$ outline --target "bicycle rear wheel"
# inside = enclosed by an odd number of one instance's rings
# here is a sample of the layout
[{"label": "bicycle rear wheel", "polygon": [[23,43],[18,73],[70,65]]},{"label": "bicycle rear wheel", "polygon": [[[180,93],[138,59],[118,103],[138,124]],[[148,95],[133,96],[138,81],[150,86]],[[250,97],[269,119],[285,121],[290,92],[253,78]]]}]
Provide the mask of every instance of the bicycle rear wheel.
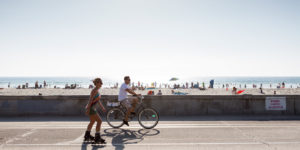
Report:
[{"label": "bicycle rear wheel", "polygon": [[107,122],[110,126],[114,128],[118,128],[122,127],[124,123],[123,124],[123,120],[125,116],[124,112],[122,111],[118,108],[112,108],[114,109],[110,109],[107,114],[106,118]]},{"label": "bicycle rear wheel", "polygon": [[152,108],[146,108],[142,110],[141,110],[138,116],[138,120],[140,125],[144,128],[147,129],[151,129],[153,128],[158,124],[159,120],[159,116],[156,110]]}]

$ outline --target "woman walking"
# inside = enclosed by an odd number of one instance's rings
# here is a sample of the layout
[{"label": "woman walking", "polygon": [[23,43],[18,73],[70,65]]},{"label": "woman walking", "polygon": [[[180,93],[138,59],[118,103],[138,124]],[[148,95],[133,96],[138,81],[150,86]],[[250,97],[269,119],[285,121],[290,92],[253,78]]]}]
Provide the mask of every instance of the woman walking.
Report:
[{"label": "woman walking", "polygon": [[[90,120],[90,123],[88,124],[86,132],[85,131],[84,141],[93,141],[93,139],[95,143],[105,143],[105,140],[101,138],[100,133],[100,132],[102,121],[98,113],[97,112],[96,107],[95,109],[97,102],[101,108],[103,112],[107,112],[100,101],[101,96],[99,92],[99,90],[103,84],[101,79],[99,78],[97,78],[93,80],[95,87],[91,92],[88,104],[86,106],[86,115],[88,115]],[[97,122],[96,129],[95,137],[91,136],[90,132],[95,122]]]}]

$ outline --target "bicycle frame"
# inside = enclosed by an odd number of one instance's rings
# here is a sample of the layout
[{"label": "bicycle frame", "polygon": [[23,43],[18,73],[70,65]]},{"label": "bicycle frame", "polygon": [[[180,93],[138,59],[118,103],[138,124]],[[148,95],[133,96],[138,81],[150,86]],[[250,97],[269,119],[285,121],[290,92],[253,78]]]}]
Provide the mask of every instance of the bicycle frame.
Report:
[{"label": "bicycle frame", "polygon": [[[136,107],[134,111],[135,113],[136,114],[131,114],[128,116],[130,119],[131,120],[135,117],[137,117],[139,123],[142,127],[146,129],[150,129],[156,126],[159,120],[159,116],[156,110],[150,107],[146,107],[148,106],[144,103],[143,102],[143,97],[138,97],[139,99]],[[112,127],[114,128],[118,128],[122,126],[123,126],[122,120],[126,119],[124,118],[128,111],[127,107],[122,103],[119,102],[119,105],[115,105],[111,110],[109,110],[106,116],[108,124]],[[143,124],[147,122],[147,121],[147,119],[150,119],[154,124],[150,126]],[[116,123],[119,125],[114,124],[114,120],[115,121],[120,123],[121,124]],[[149,115],[150,114],[146,112],[149,111],[152,113],[150,117]],[[153,116],[155,117],[154,120],[149,118],[153,118]],[[145,121],[146,121],[146,122],[142,122]]]},{"label": "bicycle frame", "polygon": [[[143,98],[138,97],[139,101],[137,104],[137,106],[134,111],[137,115],[141,110],[145,109],[145,107],[143,103]],[[126,106],[122,105],[124,104],[120,102],[120,105],[115,108],[119,108],[122,112],[123,111],[124,114],[126,114],[128,110]],[[134,115],[132,118],[135,117]]]}]

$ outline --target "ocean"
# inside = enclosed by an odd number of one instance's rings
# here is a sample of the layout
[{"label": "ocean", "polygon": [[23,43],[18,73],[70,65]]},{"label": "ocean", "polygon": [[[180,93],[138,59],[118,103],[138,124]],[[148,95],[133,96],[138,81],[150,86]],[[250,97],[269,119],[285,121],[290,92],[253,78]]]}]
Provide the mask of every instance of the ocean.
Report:
[{"label": "ocean", "polygon": [[[38,85],[42,85],[45,80],[49,88],[53,88],[55,86],[60,88],[64,88],[67,83],[70,87],[71,84],[77,84],[79,87],[86,88],[91,84],[93,84],[92,82],[93,78],[89,77],[0,77],[0,88],[7,88],[9,83],[11,88],[15,88],[19,85],[26,85],[24,84],[28,83],[30,88],[35,86],[35,82],[38,81]],[[101,79],[104,80],[105,87],[112,85],[112,81],[107,79]]]},{"label": "ocean", "polygon": [[[157,82],[157,88],[161,84],[171,84],[169,85],[178,84],[182,85],[187,82],[191,83],[192,82],[196,83],[199,82],[201,86],[203,81],[207,87],[211,79],[214,79],[215,84],[215,88],[222,88],[223,84],[229,84],[230,87],[237,86],[235,87],[243,86],[241,87],[247,86],[247,88],[252,88],[252,84],[256,84],[259,88],[261,83],[264,88],[270,88],[270,83],[272,86],[272,88],[276,88],[277,84],[284,82],[287,88],[293,88],[300,87],[300,77],[194,77],[196,78],[179,79],[181,80],[171,82],[169,81],[163,81]],[[76,84],[80,87],[84,88],[88,88],[89,85],[92,84],[92,77],[0,77],[0,88],[7,88],[9,83],[11,88],[15,88],[19,85],[25,85],[27,82],[29,85],[29,87],[34,87],[36,80],[41,85],[45,80],[47,83],[49,88],[53,88],[55,86],[60,88],[64,88],[66,84],[70,85],[71,84]],[[106,78],[102,78],[104,84],[103,87],[110,87],[118,82],[119,86],[121,84],[121,80],[114,80]],[[145,83],[141,82],[144,85],[151,85],[151,83]],[[138,82],[133,80],[136,84]]]}]

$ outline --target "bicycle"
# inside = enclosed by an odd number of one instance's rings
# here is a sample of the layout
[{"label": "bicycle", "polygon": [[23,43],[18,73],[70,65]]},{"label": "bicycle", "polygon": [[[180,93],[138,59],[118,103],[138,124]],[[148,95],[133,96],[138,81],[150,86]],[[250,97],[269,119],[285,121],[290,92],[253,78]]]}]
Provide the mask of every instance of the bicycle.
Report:
[{"label": "bicycle", "polygon": [[[141,126],[146,129],[151,129],[153,128],[157,125],[159,121],[159,117],[158,112],[154,109],[146,106],[143,103],[144,96],[138,96],[139,101],[135,110],[135,113],[130,115],[129,117],[131,121],[137,114],[138,117],[138,121]],[[119,102],[117,104],[113,102],[111,106],[108,102],[108,104],[111,108],[112,107],[107,113],[106,118],[108,124],[113,128],[119,128],[123,126],[124,125],[123,120],[127,111],[127,107],[123,104]]]}]

